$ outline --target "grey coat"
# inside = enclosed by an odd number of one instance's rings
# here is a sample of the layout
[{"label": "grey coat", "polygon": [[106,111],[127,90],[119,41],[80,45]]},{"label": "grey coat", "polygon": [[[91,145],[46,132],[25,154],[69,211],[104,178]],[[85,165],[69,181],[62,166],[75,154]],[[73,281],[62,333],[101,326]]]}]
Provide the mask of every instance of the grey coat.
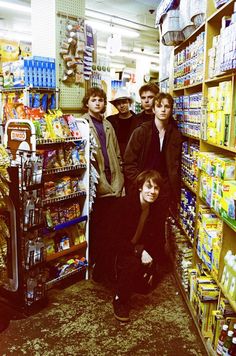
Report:
[{"label": "grey coat", "polygon": [[112,197],[110,196],[118,197],[121,195],[124,183],[124,179],[123,174],[121,170],[121,158],[119,146],[116,135],[114,129],[109,121],[103,118],[103,124],[105,132],[106,138],[106,146],[108,154],[111,172],[111,184],[107,181],[105,173],[105,169],[104,160],[101,147],[100,141],[95,127],[88,113],[83,116],[89,123],[90,131],[94,137],[96,141],[97,145],[97,152],[95,156],[95,162],[92,162],[100,175],[99,180],[97,187],[97,198],[108,197]]}]

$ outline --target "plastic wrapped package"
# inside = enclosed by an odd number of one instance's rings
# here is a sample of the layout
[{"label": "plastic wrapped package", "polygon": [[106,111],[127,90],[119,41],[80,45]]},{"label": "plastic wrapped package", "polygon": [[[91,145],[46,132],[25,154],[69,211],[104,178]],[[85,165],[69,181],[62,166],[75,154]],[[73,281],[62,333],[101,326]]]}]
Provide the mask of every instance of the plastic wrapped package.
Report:
[{"label": "plastic wrapped package", "polygon": [[198,27],[204,22],[206,14],[206,0],[191,0],[190,3],[190,14],[191,20],[194,24],[197,28]]},{"label": "plastic wrapped package", "polygon": [[179,14],[179,10],[172,10],[168,11],[163,20],[162,27],[162,31],[163,43],[168,46],[173,46],[177,45],[184,40],[184,36],[180,28]]},{"label": "plastic wrapped package", "polygon": [[186,39],[194,32],[195,28],[196,28],[194,24],[191,20],[190,11],[191,1],[187,0],[181,0],[179,8],[180,28],[182,31],[184,35],[185,39]]}]

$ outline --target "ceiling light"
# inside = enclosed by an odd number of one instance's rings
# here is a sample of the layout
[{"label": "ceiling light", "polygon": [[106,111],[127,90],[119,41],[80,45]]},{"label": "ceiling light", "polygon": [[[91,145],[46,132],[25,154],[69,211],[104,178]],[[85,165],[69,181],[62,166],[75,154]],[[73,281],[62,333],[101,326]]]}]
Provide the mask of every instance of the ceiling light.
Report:
[{"label": "ceiling light", "polygon": [[13,10],[13,11],[24,12],[30,13],[31,11],[31,7],[20,5],[19,5],[15,3],[11,3],[4,1],[0,1],[0,7],[3,8]]},{"label": "ceiling light", "polygon": [[137,31],[133,31],[131,30],[118,27],[115,27],[112,23],[110,24],[105,24],[100,22],[94,21],[86,20],[86,24],[87,24],[93,28],[91,29],[95,29],[100,31],[101,32],[106,32],[115,34],[119,34],[123,36],[124,37],[136,38],[139,37],[139,33]]},{"label": "ceiling light", "polygon": [[29,33],[24,33],[20,32],[7,30],[3,29],[0,29],[0,37],[5,38],[16,41],[21,41],[32,42],[32,35],[28,34]]}]

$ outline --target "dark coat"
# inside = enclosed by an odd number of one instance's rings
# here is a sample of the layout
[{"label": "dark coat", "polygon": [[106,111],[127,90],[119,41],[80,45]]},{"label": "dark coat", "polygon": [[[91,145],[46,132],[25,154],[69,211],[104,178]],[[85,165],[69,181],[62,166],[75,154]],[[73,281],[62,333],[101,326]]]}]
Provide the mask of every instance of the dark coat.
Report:
[{"label": "dark coat", "polygon": [[[132,184],[136,178],[144,169],[148,169],[147,165],[152,136],[153,122],[152,120],[142,124],[135,129],[128,143],[124,156],[124,170],[125,178]],[[181,160],[182,144],[183,140],[182,136],[174,122],[171,120],[166,129],[166,138],[165,155],[168,179],[171,190],[171,196],[174,201],[178,202],[180,197],[181,177]]]},{"label": "dark coat", "polygon": [[[109,212],[106,213],[106,218],[108,222],[108,228],[106,233],[107,237],[105,243],[108,249],[108,253],[123,254],[134,250],[134,246],[131,241],[135,234],[141,213],[141,207],[139,193],[133,193],[132,193],[123,197],[117,198]],[[154,212],[155,214],[154,203],[150,207],[149,215],[145,223],[142,234],[138,242],[138,245],[142,245],[140,252],[144,249],[155,259],[157,255],[158,245],[154,229]],[[155,220],[158,219],[156,216]]]}]

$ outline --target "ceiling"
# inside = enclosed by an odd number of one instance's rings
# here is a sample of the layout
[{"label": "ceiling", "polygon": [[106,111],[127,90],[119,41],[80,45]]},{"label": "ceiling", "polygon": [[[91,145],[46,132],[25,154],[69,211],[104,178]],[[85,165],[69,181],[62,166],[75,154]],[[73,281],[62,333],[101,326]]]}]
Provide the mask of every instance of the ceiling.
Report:
[{"label": "ceiling", "polygon": [[[131,1],[121,0],[117,1],[103,0],[86,0],[85,5],[86,11],[85,15],[86,19],[100,21],[99,18],[103,18],[102,23],[106,23],[115,27],[121,27],[120,23],[122,22],[122,27],[126,29],[126,34],[128,29],[134,29],[139,33],[139,37],[135,38],[127,38],[125,34],[121,39],[122,45],[121,52],[130,53],[152,54],[157,57],[159,50],[159,32],[157,28],[155,28],[155,15],[156,9],[162,0],[141,0]],[[1,9],[0,14],[0,29],[2,28],[19,32],[30,35],[31,29],[31,24],[30,13],[22,13],[20,14],[12,10]],[[105,51],[107,40],[110,34],[99,30],[95,30],[98,45],[101,50]],[[135,59],[122,56],[112,56],[112,62],[124,64],[122,66],[135,67]],[[10,3],[30,6],[30,0],[9,0],[6,2]],[[153,62],[157,63],[158,59],[153,58]]]}]

